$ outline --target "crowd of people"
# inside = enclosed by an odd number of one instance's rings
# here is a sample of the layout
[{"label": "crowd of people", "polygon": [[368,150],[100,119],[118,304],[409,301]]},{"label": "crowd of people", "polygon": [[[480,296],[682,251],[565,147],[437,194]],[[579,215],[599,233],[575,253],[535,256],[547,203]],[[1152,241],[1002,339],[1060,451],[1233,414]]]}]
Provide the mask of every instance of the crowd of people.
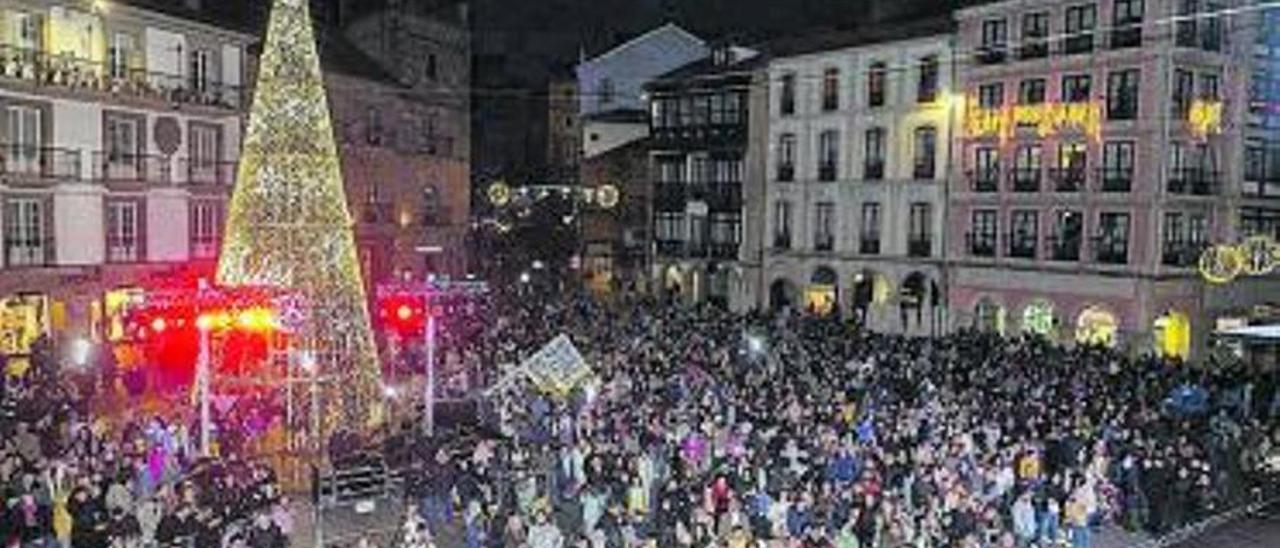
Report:
[{"label": "crowd of people", "polygon": [[[0,396],[7,414],[0,424],[0,544],[5,547],[116,548],[179,547],[226,547],[285,548],[293,521],[271,468],[239,459],[235,446],[224,447],[223,458],[201,458],[189,405],[185,401],[162,403],[156,412],[144,412],[140,401],[128,397],[121,383],[111,383],[113,377],[61,371],[48,345],[37,345],[23,376],[6,376]],[[234,444],[233,428],[225,428],[224,443]]]},{"label": "crowd of people", "polygon": [[458,345],[464,361],[515,365],[561,332],[569,335],[594,369],[595,377],[566,399],[517,385],[500,398],[498,435],[430,451],[409,476],[412,510],[404,525],[403,546],[446,546],[489,547],[633,546],[968,547],[1088,546],[1104,524],[1157,535],[1277,492],[1261,464],[1279,440],[1280,397],[1274,376],[1229,362],[1194,367],[1097,348],[1070,348],[1035,338],[1007,338],[968,331],[929,340],[866,333],[849,324],[797,315],[741,316],[706,308],[679,308],[643,302],[608,308],[583,299],[551,304],[539,299],[517,299],[496,308],[486,329]]}]

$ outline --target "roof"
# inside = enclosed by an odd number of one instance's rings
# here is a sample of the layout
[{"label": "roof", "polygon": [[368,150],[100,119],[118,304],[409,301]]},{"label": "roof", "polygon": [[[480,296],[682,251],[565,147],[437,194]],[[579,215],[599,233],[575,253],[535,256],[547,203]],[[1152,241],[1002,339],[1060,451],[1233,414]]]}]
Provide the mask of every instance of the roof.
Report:
[{"label": "roof", "polygon": [[672,70],[659,76],[646,85],[646,89],[668,85],[687,80],[736,75],[748,75],[754,70],[766,64],[767,60],[766,56],[757,54],[750,57],[738,60],[729,64],[715,64],[712,56],[705,57]]},{"label": "roof", "polygon": [[926,37],[950,34],[954,28],[954,21],[949,15],[920,19],[910,19],[895,21],[889,21],[862,28],[847,30],[833,29],[815,31],[780,39],[767,44],[762,48],[771,56],[777,58],[803,55],[811,53],[902,41]]},{"label": "roof", "polygon": [[584,63],[590,63],[598,61],[631,47],[650,38],[665,32],[675,32],[700,43],[705,43],[705,41],[674,23],[667,23],[643,33],[584,61]]}]

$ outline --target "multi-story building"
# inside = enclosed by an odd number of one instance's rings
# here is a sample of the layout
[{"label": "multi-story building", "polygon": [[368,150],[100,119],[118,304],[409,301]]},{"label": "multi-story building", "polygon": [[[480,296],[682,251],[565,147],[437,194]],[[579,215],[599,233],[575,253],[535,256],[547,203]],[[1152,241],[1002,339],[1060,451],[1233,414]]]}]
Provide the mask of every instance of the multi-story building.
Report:
[{"label": "multi-story building", "polygon": [[669,296],[691,302],[710,302],[738,309],[753,307],[745,292],[746,274],[740,264],[746,251],[742,248],[745,168],[748,161],[749,125],[748,107],[753,88],[764,90],[763,81],[757,81],[756,73],[763,60],[755,51],[722,45],[713,49],[710,56],[658,77],[646,87],[651,101],[650,159],[653,190],[651,203],[654,247],[651,276],[657,288]]},{"label": "multi-story building", "polygon": [[758,297],[774,309],[788,306],[821,314],[853,314],[870,329],[925,334],[940,331],[944,194],[953,124],[952,53],[949,21],[928,19],[890,29],[820,34],[778,44],[768,68],[769,106],[767,197],[764,273],[767,290]]},{"label": "multi-story building", "polygon": [[1185,357],[1200,343],[1223,308],[1246,306],[1241,297],[1217,298],[1196,272],[1205,245],[1233,238],[1242,191],[1244,94],[1254,43],[1227,39],[1246,28],[1223,9],[1235,3],[1111,1],[1067,3],[1042,0],[1015,0],[957,11],[960,82],[965,99],[951,194],[947,244],[954,266],[947,288],[954,324],[1011,333],[1029,332],[1060,340],[1115,345]]},{"label": "multi-story building", "polygon": [[118,290],[192,265],[208,272],[218,251],[223,213],[240,147],[245,95],[246,49],[252,36],[185,16],[188,7],[180,4],[162,12],[124,2],[42,1],[6,0],[0,4],[0,191],[3,250],[0,266],[0,353],[26,353],[33,338],[46,332],[58,336],[107,336],[122,299]]},{"label": "multi-story building", "polygon": [[469,46],[466,9],[448,5],[367,2],[346,7],[322,41],[322,59],[346,185],[348,203],[356,222],[356,237],[367,282],[374,284],[438,274],[459,277],[468,273],[468,235],[470,228]]}]

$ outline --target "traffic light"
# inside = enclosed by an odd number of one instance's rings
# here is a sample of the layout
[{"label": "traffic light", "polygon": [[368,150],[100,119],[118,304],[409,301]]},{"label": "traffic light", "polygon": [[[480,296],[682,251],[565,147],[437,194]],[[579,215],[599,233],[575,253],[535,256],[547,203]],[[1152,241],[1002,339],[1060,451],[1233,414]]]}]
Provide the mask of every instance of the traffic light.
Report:
[{"label": "traffic light", "polygon": [[383,328],[403,336],[409,336],[421,333],[424,328],[427,310],[424,297],[408,294],[398,293],[381,297],[379,304],[379,315]]}]

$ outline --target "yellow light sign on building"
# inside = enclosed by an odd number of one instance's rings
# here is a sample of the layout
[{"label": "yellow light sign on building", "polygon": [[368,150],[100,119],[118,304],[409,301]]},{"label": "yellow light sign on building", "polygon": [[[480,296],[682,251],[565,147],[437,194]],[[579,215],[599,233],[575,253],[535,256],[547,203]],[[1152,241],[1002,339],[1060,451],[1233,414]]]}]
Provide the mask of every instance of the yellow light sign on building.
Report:
[{"label": "yellow light sign on building", "polygon": [[1012,137],[1017,128],[1024,127],[1033,128],[1041,139],[1068,129],[1075,129],[1094,139],[1100,138],[1103,116],[1101,104],[1094,102],[1082,102],[1080,103],[1046,103],[1031,105],[1014,105],[991,109],[976,108],[969,111],[965,118],[965,134],[971,138],[997,136],[1003,141]]},{"label": "yellow light sign on building", "polygon": [[1202,139],[1222,132],[1223,106],[1222,101],[1197,99],[1192,102],[1188,116],[1188,121],[1194,134]]},{"label": "yellow light sign on building", "polygon": [[1268,236],[1253,236],[1236,245],[1230,244],[1219,244],[1206,249],[1201,256],[1198,265],[1202,277],[1207,281],[1214,284],[1227,284],[1242,276],[1265,276],[1275,271],[1280,264],[1280,244]]}]

